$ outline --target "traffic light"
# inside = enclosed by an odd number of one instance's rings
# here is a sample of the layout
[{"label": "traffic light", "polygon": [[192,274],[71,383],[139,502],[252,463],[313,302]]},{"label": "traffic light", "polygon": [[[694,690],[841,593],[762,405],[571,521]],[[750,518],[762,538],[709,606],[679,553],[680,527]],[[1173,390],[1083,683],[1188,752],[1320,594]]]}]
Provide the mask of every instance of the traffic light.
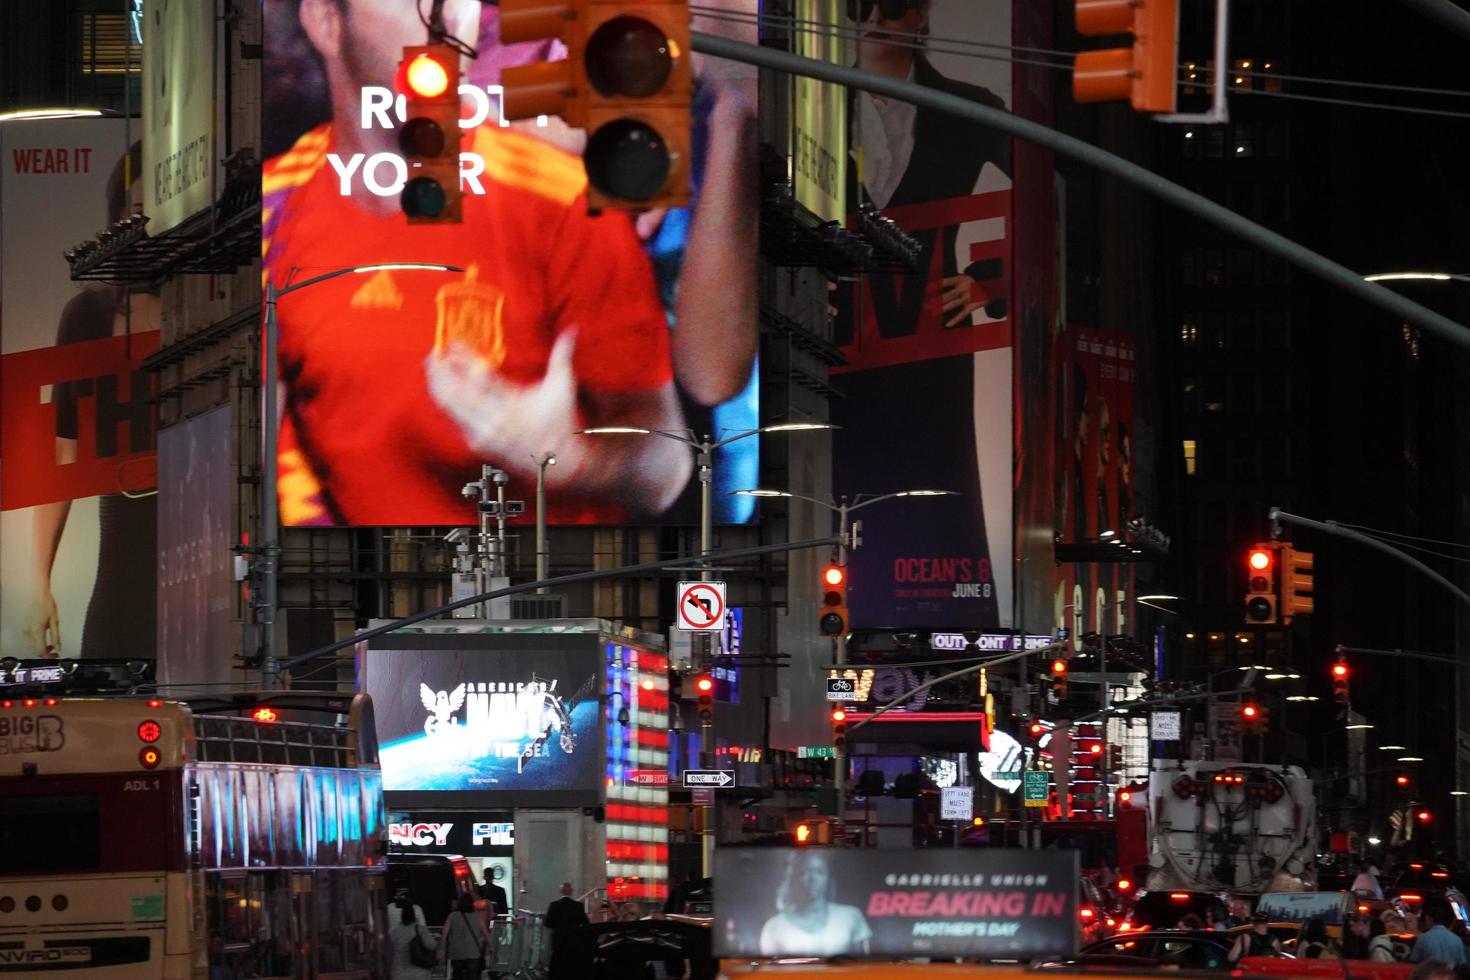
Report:
[{"label": "traffic light", "polygon": [[405,98],[405,121],[399,131],[399,144],[407,169],[407,179],[400,197],[401,206],[410,223],[459,223],[462,217],[459,169],[461,139],[459,85],[459,53],[446,44],[405,46],[396,79],[396,89]]},{"label": "traffic light", "polygon": [[844,565],[837,563],[826,565],[822,573],[821,583],[822,605],[819,618],[819,633],[824,636],[835,637],[845,636],[849,631],[849,612],[847,606],[847,571]]},{"label": "traffic light", "polygon": [[1411,778],[1406,774],[1400,774],[1395,777],[1395,783],[1401,790],[1408,791],[1411,785]]},{"label": "traffic light", "polygon": [[1044,725],[1038,721],[1033,721],[1028,728],[1029,735],[1033,741],[1039,742],[1046,729]]},{"label": "traffic light", "polygon": [[1075,57],[1073,76],[1073,95],[1078,103],[1128,99],[1136,111],[1172,113],[1176,104],[1178,28],[1177,0],[1076,0],[1075,14],[1077,33],[1093,36],[1133,34],[1133,47],[1080,52]]},{"label": "traffic light", "polygon": [[1062,658],[1057,658],[1052,661],[1050,669],[1050,681],[1052,694],[1060,701],[1065,699],[1067,695],[1067,661]]},{"label": "traffic light", "polygon": [[846,712],[843,708],[838,707],[831,710],[833,747],[839,750],[845,748]]},{"label": "traffic light", "polygon": [[1426,809],[1420,809],[1415,814],[1415,819],[1421,824],[1429,824],[1432,820],[1432,812]]},{"label": "traffic light", "polygon": [[568,59],[504,68],[500,77],[504,88],[503,114],[509,119],[553,114],[588,133],[584,154],[590,208],[617,207],[645,208],[687,205],[690,173],[690,106],[694,92],[690,64],[690,17],[687,0],[500,0],[500,37],[505,44],[559,38],[567,45]]},{"label": "traffic light", "polygon": [[670,670],[668,676],[668,696],[671,703],[681,700],[683,696],[683,675],[677,670]]},{"label": "traffic light", "polygon": [[1283,543],[1280,550],[1280,589],[1278,609],[1281,623],[1289,624],[1295,615],[1312,613],[1314,608],[1313,583],[1313,571],[1314,559],[1312,553],[1297,551],[1288,543]]},{"label": "traffic light", "polygon": [[809,824],[803,823],[796,826],[794,833],[795,844],[804,846],[811,842],[812,834],[812,829]]},{"label": "traffic light", "polygon": [[1262,734],[1266,729],[1268,718],[1268,709],[1254,702],[1246,702],[1241,708],[1240,714],[1242,727],[1246,730]]},{"label": "traffic light", "polygon": [[1247,593],[1245,597],[1245,619],[1247,624],[1268,625],[1278,622],[1277,561],[1280,544],[1276,542],[1257,543],[1247,554]]},{"label": "traffic light", "polygon": [[1333,699],[1336,704],[1345,706],[1350,703],[1349,692],[1349,679],[1350,671],[1348,666],[1345,662],[1340,660],[1332,665],[1331,672]]},{"label": "traffic light", "polygon": [[695,684],[698,706],[698,713],[700,724],[704,726],[711,725],[713,718],[713,704],[714,680],[710,674],[701,674],[696,679]]}]

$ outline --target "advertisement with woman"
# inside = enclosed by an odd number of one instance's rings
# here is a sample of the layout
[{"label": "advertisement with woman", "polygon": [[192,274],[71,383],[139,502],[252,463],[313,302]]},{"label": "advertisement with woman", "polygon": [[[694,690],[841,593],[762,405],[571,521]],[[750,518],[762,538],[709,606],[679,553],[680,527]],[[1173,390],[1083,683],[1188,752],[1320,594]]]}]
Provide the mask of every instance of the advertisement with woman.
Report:
[{"label": "advertisement with woman", "polygon": [[[848,364],[832,373],[845,397],[833,404],[836,488],[849,495],[915,489],[953,490],[958,496],[901,502],[903,514],[874,513],[864,524],[864,545],[852,554],[851,596],[855,627],[992,629],[1010,625],[1012,616],[1012,344],[1010,303],[1013,175],[1011,138],[995,130],[897,100],[859,93],[852,100],[853,139],[849,204],[877,209],[915,239],[920,248],[918,272],[868,272],[853,288],[836,291],[836,340]],[[1007,0],[853,0],[847,11],[860,32],[856,63],[866,71],[913,82],[997,108],[1010,107],[1012,84],[1010,63],[970,57],[948,41],[1011,42],[1011,3]]]},{"label": "advertisement with woman", "polygon": [[88,119],[9,124],[0,131],[0,278],[0,550],[0,655],[22,658],[154,657],[157,454],[151,380],[141,364],[159,345],[159,297],[111,284],[73,282],[63,253],[124,216],[142,210],[141,154],[137,145],[126,155],[124,120]]}]

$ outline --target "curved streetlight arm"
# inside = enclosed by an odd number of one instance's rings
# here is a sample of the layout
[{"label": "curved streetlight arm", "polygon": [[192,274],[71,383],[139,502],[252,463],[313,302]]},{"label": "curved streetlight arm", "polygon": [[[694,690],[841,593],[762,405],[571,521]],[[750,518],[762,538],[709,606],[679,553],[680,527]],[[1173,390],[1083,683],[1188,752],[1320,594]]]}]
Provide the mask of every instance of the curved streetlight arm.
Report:
[{"label": "curved streetlight arm", "polygon": [[285,286],[275,287],[271,283],[271,290],[277,299],[292,292],[309,287],[315,284],[345,275],[362,272],[395,269],[450,272],[459,273],[465,271],[461,267],[445,264],[421,263],[385,263],[376,265],[358,266],[338,269],[295,283],[288,282]]},{"label": "curved streetlight arm", "polygon": [[839,511],[839,506],[829,501],[799,493],[787,491],[774,491],[757,493],[747,490],[728,491],[729,495],[742,495],[759,497],[782,497],[803,500],[825,508],[832,511]]}]

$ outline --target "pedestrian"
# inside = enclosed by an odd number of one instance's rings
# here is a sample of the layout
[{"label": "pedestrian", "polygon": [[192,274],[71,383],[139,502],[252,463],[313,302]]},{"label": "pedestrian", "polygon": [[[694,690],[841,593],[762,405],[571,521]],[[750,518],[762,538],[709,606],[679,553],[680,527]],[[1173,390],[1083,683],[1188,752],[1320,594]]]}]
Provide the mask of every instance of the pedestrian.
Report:
[{"label": "pedestrian", "polygon": [[1298,956],[1308,959],[1328,957],[1335,958],[1338,951],[1332,943],[1322,919],[1314,917],[1305,923],[1301,932]]},{"label": "pedestrian", "polygon": [[1196,913],[1189,913],[1182,917],[1177,924],[1177,928],[1181,930],[1194,931],[1201,931],[1205,929],[1205,922]]},{"label": "pedestrian", "polygon": [[1381,884],[1378,878],[1379,870],[1371,861],[1364,865],[1355,878],[1352,884],[1351,891],[1359,897],[1369,897],[1381,901],[1384,897]]},{"label": "pedestrian", "polygon": [[482,918],[474,915],[474,900],[469,894],[461,894],[458,898],[455,912],[446,920],[441,959],[447,959],[451,967],[450,980],[479,980],[483,970],[485,955],[490,946],[490,938]]},{"label": "pedestrian", "polygon": [[484,868],[484,880],[479,890],[480,896],[488,902],[488,915],[493,918],[504,915],[509,915],[511,911],[507,892],[503,887],[493,880],[494,867],[488,864]]},{"label": "pedestrian", "polygon": [[1281,952],[1279,940],[1269,932],[1269,916],[1264,913],[1258,912],[1251,915],[1251,929],[1240,934],[1232,946],[1228,958],[1230,964],[1235,966],[1244,956],[1279,956]]},{"label": "pedestrian", "polygon": [[1368,948],[1371,935],[1369,920],[1362,913],[1352,912],[1345,915],[1343,922],[1342,940],[1340,945],[1342,958],[1350,959],[1368,959]]},{"label": "pedestrian", "polygon": [[549,904],[544,920],[545,927],[551,931],[552,949],[549,972],[551,980],[570,980],[578,976],[577,965],[574,961],[577,931],[590,923],[582,904],[573,898],[573,887],[570,882],[564,882],[560,888],[560,898]]},{"label": "pedestrian", "polygon": [[1442,898],[1425,900],[1421,913],[1421,933],[1415,942],[1410,955],[1411,962],[1421,963],[1435,959],[1453,965],[1467,962],[1465,947],[1461,940],[1446,927],[1454,920],[1448,901]]},{"label": "pedestrian", "polygon": [[1221,932],[1227,931],[1229,927],[1227,921],[1227,911],[1223,905],[1216,904],[1208,907],[1205,914],[1206,927],[1210,931]]},{"label": "pedestrian", "polygon": [[1250,924],[1251,918],[1249,903],[1242,898],[1232,898],[1229,904],[1229,915],[1226,921],[1228,927],[1233,928]]},{"label": "pedestrian", "polygon": [[1375,918],[1368,922],[1369,933],[1368,952],[1368,959],[1375,962],[1396,962],[1398,958],[1391,938],[1388,934],[1386,923],[1381,918]]},{"label": "pedestrian", "polygon": [[422,906],[412,902],[410,892],[407,887],[400,887],[395,891],[393,900],[388,907],[388,922],[393,923],[398,921],[401,911],[405,908],[411,908],[416,921],[422,925],[427,925]]},{"label": "pedestrian", "polygon": [[1456,969],[1454,965],[1440,960],[1427,959],[1418,963],[1408,975],[1408,980],[1457,980]]},{"label": "pedestrian", "polygon": [[415,914],[422,915],[417,906],[406,905],[389,907],[398,909],[398,915],[390,920],[393,924],[388,933],[391,949],[390,980],[432,980],[432,964],[437,945],[432,933]]}]

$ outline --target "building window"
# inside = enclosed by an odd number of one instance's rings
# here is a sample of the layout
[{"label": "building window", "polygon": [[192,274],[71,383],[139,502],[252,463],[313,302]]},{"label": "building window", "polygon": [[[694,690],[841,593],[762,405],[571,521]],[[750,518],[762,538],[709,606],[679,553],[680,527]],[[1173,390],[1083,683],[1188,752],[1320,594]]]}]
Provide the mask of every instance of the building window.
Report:
[{"label": "building window", "polygon": [[1232,127],[1232,155],[1236,158],[1250,157],[1255,155],[1255,128],[1253,124],[1246,122],[1237,122]]},{"label": "building window", "polygon": [[141,74],[141,48],[130,43],[130,24],[128,14],[88,11],[81,13],[78,61],[82,75]]},{"label": "building window", "polygon": [[1186,475],[1191,476],[1196,475],[1197,471],[1196,441],[1192,439],[1184,439],[1182,442],[1182,451],[1184,462]]},{"label": "building window", "polygon": [[1269,60],[1261,62],[1259,80],[1261,89],[1268,92],[1282,92],[1282,81],[1279,60]]},{"label": "building window", "polygon": [[1197,129],[1189,128],[1182,131],[1180,150],[1182,158],[1188,160],[1197,159],[1200,140]]},{"label": "building window", "polygon": [[1254,81],[1254,60],[1247,58],[1234,60],[1231,82],[1233,88],[1252,89],[1256,87]]},{"label": "building window", "polygon": [[1218,249],[1206,249],[1204,257],[1203,280],[1205,285],[1212,286],[1220,286],[1225,285],[1226,279],[1224,250]]},{"label": "building window", "polygon": [[1191,322],[1186,322],[1181,325],[1180,332],[1180,338],[1181,346],[1188,348],[1193,348],[1197,346],[1199,331],[1198,324]]}]

